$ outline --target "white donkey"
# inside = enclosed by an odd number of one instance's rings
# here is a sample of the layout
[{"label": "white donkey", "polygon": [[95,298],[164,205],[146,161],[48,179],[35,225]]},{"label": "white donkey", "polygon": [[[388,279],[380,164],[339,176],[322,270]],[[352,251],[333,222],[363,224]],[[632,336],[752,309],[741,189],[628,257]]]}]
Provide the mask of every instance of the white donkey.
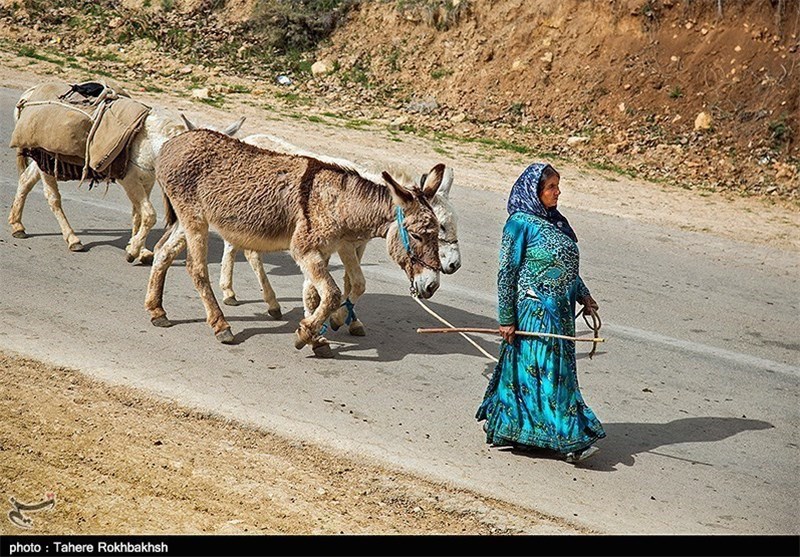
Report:
[{"label": "white donkey", "polygon": [[[347,323],[351,335],[365,336],[364,324],[357,318],[353,309],[356,302],[365,292],[366,282],[360,265],[368,240],[344,243],[338,253],[345,270],[343,296],[346,302],[330,316],[331,327],[335,330]],[[461,258],[457,235],[457,219],[449,195],[453,180],[452,168],[447,168],[440,187],[430,202],[439,222],[439,256],[443,273],[452,274],[461,267]],[[378,184],[383,182],[381,177],[357,166],[350,161],[322,156],[302,149],[278,137],[267,134],[253,134],[242,140],[259,147],[289,154],[308,156],[354,170]],[[260,252],[244,250],[246,258],[259,280],[264,300],[268,306],[268,314],[275,318],[281,318],[281,308],[264,270]],[[237,248],[225,240],[221,267],[220,286],[223,292],[223,304],[238,305],[233,286],[233,267]],[[304,285],[303,296],[306,317],[311,314],[319,302],[318,295],[307,281]],[[416,180],[418,185],[424,183],[424,175]]]},{"label": "white donkey", "polygon": [[[156,213],[149,198],[155,181],[155,160],[164,142],[194,127],[181,115],[183,121],[161,109],[153,108],[146,118],[143,126],[132,140],[128,165],[124,178],[115,180],[121,185],[132,204],[132,235],[125,249],[127,261],[132,262],[138,258],[145,265],[153,260],[153,252],[144,246],[148,234],[156,222]],[[84,247],[64,214],[56,177],[42,171],[34,161],[30,161],[18,151],[17,162],[19,177],[18,187],[8,219],[14,238],[28,238],[22,220],[22,214],[27,196],[41,178],[44,185],[44,193],[51,209],[60,226],[63,237],[71,251],[83,251]],[[231,136],[237,133],[244,121],[244,116],[221,132]],[[33,88],[23,93],[20,100],[25,100]],[[15,109],[15,122],[19,117],[19,109]]]}]

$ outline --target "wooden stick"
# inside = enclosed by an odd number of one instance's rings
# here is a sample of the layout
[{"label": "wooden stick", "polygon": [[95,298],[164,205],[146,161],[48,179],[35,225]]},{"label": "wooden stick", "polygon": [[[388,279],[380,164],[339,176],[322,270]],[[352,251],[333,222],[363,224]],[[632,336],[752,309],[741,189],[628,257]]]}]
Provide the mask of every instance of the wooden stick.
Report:
[{"label": "wooden stick", "polygon": [[[482,328],[472,327],[459,327],[457,328],[418,328],[416,333],[460,333],[465,332],[482,333],[500,335],[499,329]],[[581,338],[555,334],[524,331],[517,330],[514,335],[536,337],[549,337],[575,341],[594,342],[605,342],[605,338]]]}]

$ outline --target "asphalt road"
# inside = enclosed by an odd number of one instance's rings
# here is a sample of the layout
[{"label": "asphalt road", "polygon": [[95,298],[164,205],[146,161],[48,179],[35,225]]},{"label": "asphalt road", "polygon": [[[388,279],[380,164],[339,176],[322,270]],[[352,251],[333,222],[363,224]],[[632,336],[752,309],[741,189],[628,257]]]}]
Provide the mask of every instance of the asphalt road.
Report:
[{"label": "asphalt road", "polygon": [[[65,210],[88,252],[69,253],[38,185],[31,194],[23,218],[31,238],[14,240],[7,225],[0,235],[0,347],[78,369],[112,383],[135,386],[222,415],[383,462],[534,509],[606,533],[717,533],[800,534],[800,479],[798,379],[800,372],[798,254],[574,209],[567,213],[580,237],[582,275],[601,306],[606,342],[592,361],[586,357],[590,344],[579,345],[578,371],[583,394],[607,429],[601,452],[581,466],[489,448],[475,416],[493,364],[458,335],[418,335],[414,329],[440,325],[409,297],[404,274],[387,257],[383,240],[372,241],[363,259],[368,291],[357,308],[369,336],[355,339],[342,330],[329,335],[337,358],[321,361],[293,348],[293,332],[301,316],[301,274],[287,253],[267,256],[267,270],[285,311],[283,321],[268,317],[255,279],[243,258],[237,261],[235,277],[241,307],[223,308],[235,330],[237,345],[220,345],[205,322],[202,304],[179,260],[168,274],[164,305],[176,325],[168,330],[152,327],[143,306],[149,267],[126,264],[123,250],[129,236],[130,205],[119,187],[87,189],[73,182],[62,185]],[[452,196],[459,215],[463,266],[457,274],[443,277],[442,286],[427,305],[455,325],[494,326],[498,242],[505,216],[504,195],[460,187],[470,176],[458,174]],[[7,216],[17,186],[13,150],[0,150],[0,210]],[[8,145],[17,91],[0,88],[0,141]],[[216,283],[223,242],[215,237],[211,242],[210,273]],[[493,338],[475,337],[486,350],[495,354],[499,345]],[[157,187],[152,200],[162,215]],[[147,245],[161,233],[160,223]]]}]

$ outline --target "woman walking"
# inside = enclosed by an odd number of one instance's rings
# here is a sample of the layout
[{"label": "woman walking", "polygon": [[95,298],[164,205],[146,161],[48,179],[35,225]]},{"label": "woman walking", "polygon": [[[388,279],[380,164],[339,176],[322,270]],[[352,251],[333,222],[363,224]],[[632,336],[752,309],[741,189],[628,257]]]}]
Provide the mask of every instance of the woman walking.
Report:
[{"label": "woman walking", "polygon": [[606,436],[603,428],[593,412],[585,403],[577,384],[575,341],[544,337],[524,337],[515,335],[516,330],[574,336],[575,304],[580,302],[586,315],[599,309],[579,274],[579,254],[576,236],[568,221],[557,209],[560,175],[550,164],[535,163],[529,166],[519,177],[512,188],[507,206],[509,215],[503,231],[498,278],[498,317],[503,340],[499,359],[476,417],[479,421],[483,421],[488,443],[499,446],[549,449],[562,454],[569,463],[586,459],[598,450],[593,442]]}]

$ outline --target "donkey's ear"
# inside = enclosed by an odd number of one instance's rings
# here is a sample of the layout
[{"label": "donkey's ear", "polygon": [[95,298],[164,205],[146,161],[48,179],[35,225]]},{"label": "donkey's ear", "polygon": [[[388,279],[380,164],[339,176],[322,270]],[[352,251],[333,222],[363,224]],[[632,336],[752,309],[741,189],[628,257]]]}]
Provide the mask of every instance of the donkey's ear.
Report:
[{"label": "donkey's ear", "polygon": [[432,199],[441,185],[444,177],[445,169],[445,165],[440,163],[432,168],[424,179],[421,185],[423,193],[427,199]]},{"label": "donkey's ear", "polygon": [[406,206],[410,204],[414,201],[414,194],[395,180],[388,172],[383,171],[382,176],[389,189],[395,204],[399,206]]},{"label": "donkey's ear", "polygon": [[239,120],[229,126],[221,132],[228,136],[234,136],[240,129],[246,117],[242,116]]},{"label": "donkey's ear", "polygon": [[453,183],[453,171],[452,167],[447,166],[445,170],[444,177],[437,193],[445,198],[449,198],[450,189]]},{"label": "donkey's ear", "polygon": [[197,129],[195,125],[191,122],[188,119],[183,113],[181,113],[181,117],[183,120],[188,130],[193,130]]}]

